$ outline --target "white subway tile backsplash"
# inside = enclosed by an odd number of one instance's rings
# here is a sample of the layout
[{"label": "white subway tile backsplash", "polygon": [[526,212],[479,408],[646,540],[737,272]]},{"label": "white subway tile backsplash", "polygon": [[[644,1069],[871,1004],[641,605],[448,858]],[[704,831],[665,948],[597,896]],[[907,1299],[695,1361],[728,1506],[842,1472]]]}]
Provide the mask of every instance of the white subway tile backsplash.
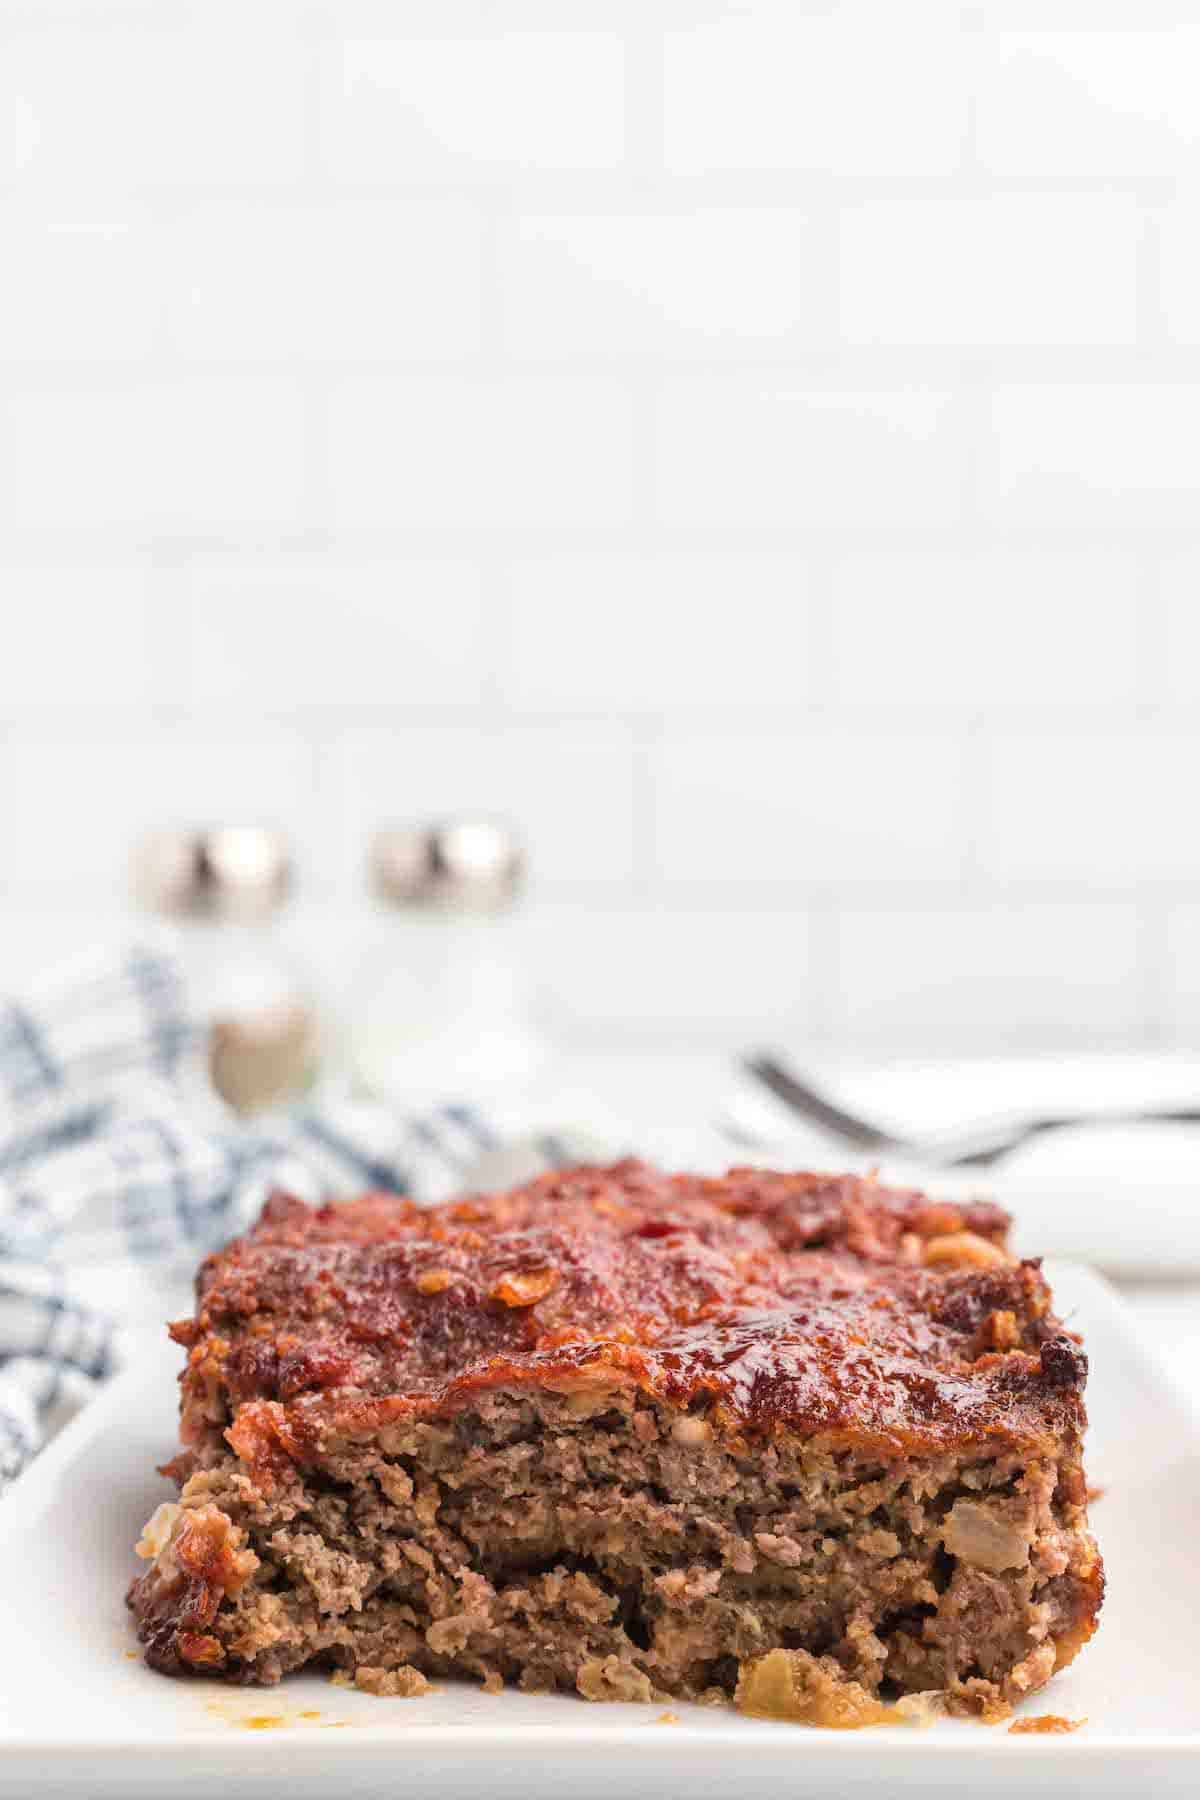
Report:
[{"label": "white subway tile backsplash", "polygon": [[541,906],[530,920],[531,949],[542,988],[542,1011],[567,1042],[637,1041],[741,1046],[765,1032],[811,1036],[819,1029],[812,996],[815,953],[809,915],[802,902],[789,906],[738,912],[728,908],[591,906],[587,909]]},{"label": "white subway tile backsplash", "polygon": [[880,199],[846,207],[841,220],[840,284],[842,333],[849,343],[934,346],[1009,345],[1121,345],[1134,343],[1137,330],[1138,252],[1142,226],[1137,202],[1129,195],[1055,195],[1017,194],[910,200]]},{"label": "white subway tile backsplash", "polygon": [[633,417],[630,396],[619,383],[599,378],[486,377],[434,379],[416,376],[343,380],[333,391],[330,408],[329,455],[333,513],[337,525],[380,529],[545,527],[621,525],[629,520],[633,505]]},{"label": "white subway tile backsplash", "polygon": [[62,382],[54,387],[10,384],[0,398],[0,486],[9,528],[60,533],[118,527],[135,538],[161,530],[185,534],[259,525],[299,528],[305,521],[308,460],[306,414],[302,394],[286,380],[176,378]]},{"label": "white subway tile backsplash", "polygon": [[754,374],[738,380],[674,380],[664,386],[657,407],[655,476],[658,517],[665,526],[820,529],[830,526],[932,526],[953,524],[961,512],[961,437],[954,428],[952,396],[939,391],[821,391]]},{"label": "white subway tile backsplash", "polygon": [[360,886],[366,845],[372,833],[383,824],[435,818],[466,812],[496,814],[515,822],[528,846],[532,888],[628,889],[635,873],[633,736],[624,727],[599,724],[552,728],[508,724],[458,727],[397,724],[394,728],[349,728],[328,741],[323,751],[321,780],[328,843],[337,845],[336,865],[352,886]]},{"label": "white subway tile backsplash", "polygon": [[616,168],[624,157],[624,45],[617,34],[585,30],[476,32],[441,38],[405,33],[400,14],[389,36],[336,40],[326,47],[321,119],[323,157],[329,173],[344,181],[395,184],[493,180],[519,170],[583,171]]},{"label": "white subway tile backsplash", "polygon": [[243,721],[165,727],[144,716],[139,721],[88,729],[75,721],[53,728],[20,722],[10,727],[0,747],[0,785],[5,823],[5,889],[10,895],[93,896],[105,907],[127,895],[130,847],[145,831],[168,824],[265,823],[287,829],[302,848],[308,848],[312,814],[312,759],[300,735],[278,727]]},{"label": "white subway tile backsplash", "polygon": [[1163,320],[1167,334],[1177,344],[1193,346],[1200,342],[1200,186],[1192,184],[1183,188],[1158,216],[1158,227],[1160,251],[1159,278]]},{"label": "white subway tile backsplash", "polygon": [[970,1049],[1002,1055],[1033,1046],[1080,1045],[1095,1050],[1138,1041],[1143,1032],[1144,998],[1140,967],[1140,919],[1136,904],[1088,901],[1038,905],[1016,894],[988,905],[849,907],[840,914],[830,1008],[832,1036],[862,1052],[876,1047]]},{"label": "white subway tile backsplash", "polygon": [[1075,29],[1008,29],[999,10],[988,21],[983,40],[976,118],[977,152],[986,171],[1004,176],[1132,178],[1167,175],[1192,167],[1200,150],[1200,118],[1194,103],[1194,74],[1200,54],[1200,24],[1186,13],[1172,24],[1138,23],[1134,14],[1125,30],[1090,29],[1082,5]]},{"label": "white subway tile backsplash", "polygon": [[901,11],[890,5],[852,3],[818,11],[780,0],[725,10],[664,33],[665,156],[668,169],[679,175],[734,170],[802,170],[826,176],[950,175],[960,166],[967,129],[968,85],[957,8],[926,5]]},{"label": "white subway tile backsplash", "polygon": [[1134,702],[1139,698],[1144,577],[1137,554],[1130,551],[1045,547],[1037,549],[850,551],[837,561],[831,576],[831,698],[836,704],[914,708],[1046,706],[1059,711]]},{"label": "white subway tile backsplash", "polygon": [[1163,615],[1163,653],[1160,678],[1167,699],[1193,706],[1200,703],[1200,551],[1184,550],[1164,558],[1160,570],[1160,578]]},{"label": "white subway tile backsplash", "polygon": [[183,210],[167,233],[167,264],[156,285],[165,295],[164,326],[169,347],[187,359],[273,364],[308,360],[363,363],[422,362],[469,356],[480,348],[482,248],[477,210],[445,198],[436,205],[399,203],[383,209],[330,202],[202,205]]},{"label": "white subway tile backsplash", "polygon": [[1187,831],[1188,780],[1200,750],[1200,116],[1194,98],[1200,19],[1170,0],[1015,0],[1003,10],[930,0],[739,0],[735,6],[491,0],[0,0],[0,828],[3,919],[107,930],[137,833],[171,818],[268,817],[296,836],[313,905],[360,917],[364,844],[381,821],[478,807],[513,815],[529,837],[537,904],[529,915],[548,1010],[572,1037],[752,1042],[767,1026],[890,1047],[1195,1035],[1200,860]]},{"label": "white subway tile backsplash", "polygon": [[463,708],[479,703],[485,678],[482,581],[478,566],[464,560],[416,556],[403,561],[296,555],[253,560],[243,557],[195,558],[179,574],[183,628],[171,677],[179,682],[178,698],[193,706],[257,704],[269,712],[301,708]]},{"label": "white subway tile backsplash", "polygon": [[1200,1041],[1200,902],[1192,900],[1171,906],[1167,912],[1165,930],[1165,1015],[1161,1021],[1170,1042],[1194,1045]]},{"label": "white subway tile backsplash", "polygon": [[71,708],[118,709],[151,705],[156,699],[161,671],[155,653],[154,610],[159,603],[155,572],[147,560],[130,560],[108,566],[93,559],[72,564],[0,563],[0,619],[5,621],[4,646],[0,661],[0,711],[30,712],[54,706],[67,718]]},{"label": "white subway tile backsplash", "polygon": [[564,553],[519,559],[510,567],[510,627],[502,648],[501,693],[512,707],[538,712],[607,711],[669,716],[674,709],[797,708],[816,697],[814,636],[816,608],[811,570],[803,556],[750,549],[741,551]]},{"label": "white subway tile backsplash", "polygon": [[779,883],[827,888],[861,883],[954,882],[963,874],[964,761],[962,741],[951,732],[813,726],[784,733],[693,733],[678,729],[666,738],[654,755],[654,850],[657,879],[667,884],[690,882],[750,890]]},{"label": "white subway tile backsplash", "polygon": [[1194,522],[1200,495],[1200,383],[1189,379],[1149,383],[1011,384],[996,389],[979,451],[979,500],[985,518],[1003,524],[1072,527],[1189,525]]},{"label": "white subway tile backsplash", "polygon": [[308,58],[301,15],[293,8],[236,5],[219,0],[199,8],[165,4],[132,9],[97,7],[68,18],[46,12],[20,20],[6,37],[0,63],[0,116],[8,117],[11,129],[0,133],[0,190],[8,182],[30,195],[166,189],[173,185],[232,186],[293,183],[305,173],[309,127]]},{"label": "white subway tile backsplash", "polygon": [[713,207],[617,214],[524,214],[505,224],[500,245],[501,313],[506,344],[518,355],[535,357],[627,353],[719,356],[753,347],[828,340],[835,305],[829,229],[797,209]]},{"label": "white subway tile backsplash", "polygon": [[115,207],[111,216],[89,216],[87,211],[48,218],[35,209],[11,203],[0,207],[0,263],[0,361],[10,364],[80,365],[140,363],[153,355],[160,341],[162,297],[154,272],[159,243],[147,217],[136,208]]},{"label": "white subway tile backsplash", "polygon": [[1099,726],[993,732],[987,741],[985,789],[979,819],[979,860],[984,874],[998,881],[1068,882],[1121,889],[1200,880],[1200,842],[1185,824],[1194,769],[1200,766],[1200,720],[1185,726],[1142,720],[1123,725],[1111,718]]}]

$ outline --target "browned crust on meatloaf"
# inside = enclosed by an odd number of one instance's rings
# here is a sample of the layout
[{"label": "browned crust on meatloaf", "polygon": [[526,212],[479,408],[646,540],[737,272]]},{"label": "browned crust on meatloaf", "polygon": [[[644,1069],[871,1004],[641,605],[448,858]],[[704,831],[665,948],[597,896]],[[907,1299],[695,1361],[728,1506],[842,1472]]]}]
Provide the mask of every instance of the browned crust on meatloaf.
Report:
[{"label": "browned crust on meatloaf", "polygon": [[721,1179],[668,1175],[630,1163],[557,1172],[515,1192],[425,1208],[382,1194],[316,1210],[276,1196],[252,1231],[201,1266],[196,1316],[171,1328],[190,1354],[182,1379],[181,1504],[156,1520],[130,1600],[154,1667],[268,1681],[308,1661],[578,1688],[591,1698],[732,1694],[740,1664],[782,1647],[877,1694],[940,1688],[956,1706],[995,1711],[1045,1681],[1095,1629],[1102,1569],[1085,1521],[1083,1351],[1055,1318],[1039,1265],[1007,1257],[1005,1214],[985,1202],[949,1205],[854,1178],[735,1170]]}]

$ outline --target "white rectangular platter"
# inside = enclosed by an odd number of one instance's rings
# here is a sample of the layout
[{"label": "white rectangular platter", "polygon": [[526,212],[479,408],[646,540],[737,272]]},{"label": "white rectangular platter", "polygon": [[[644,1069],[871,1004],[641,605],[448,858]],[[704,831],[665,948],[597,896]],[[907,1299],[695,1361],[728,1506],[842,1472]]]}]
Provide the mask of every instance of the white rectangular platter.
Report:
[{"label": "white rectangular platter", "polygon": [[1167,1795],[1200,1791],[1200,1425],[1141,1348],[1131,1321],[1113,1291],[1088,1271],[1066,1266],[1051,1271],[1061,1312],[1085,1333],[1091,1361],[1089,1475],[1105,1489],[1093,1516],[1108,1568],[1109,1590],[1099,1634],[1071,1669],[1026,1707],[1088,1720],[1071,1736],[1010,1736],[1006,1729],[943,1720],[931,1728],[825,1732],[679,1705],[677,1723],[662,1722],[660,1706],[594,1706],[571,1697],[485,1696],[468,1686],[448,1685],[423,1699],[380,1699],[336,1688],[323,1676],[296,1677],[268,1691],[162,1678],[140,1663],[123,1603],[139,1526],[170,1489],[153,1471],[174,1446],[177,1351],[165,1341],[126,1373],[49,1448],[0,1506],[0,1794],[57,1800],[232,1795],[284,1797],[419,1796],[421,1800],[581,1800],[603,1796],[743,1800],[796,1795],[1004,1794]]}]

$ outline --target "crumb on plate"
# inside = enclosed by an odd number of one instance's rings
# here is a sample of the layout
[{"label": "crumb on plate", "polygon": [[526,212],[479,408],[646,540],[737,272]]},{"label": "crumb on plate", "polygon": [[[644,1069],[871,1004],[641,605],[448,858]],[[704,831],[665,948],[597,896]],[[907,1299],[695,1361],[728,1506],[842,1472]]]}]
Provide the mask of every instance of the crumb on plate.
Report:
[{"label": "crumb on plate", "polygon": [[1025,1735],[1040,1734],[1063,1734],[1075,1731],[1087,1722],[1086,1718],[1072,1720],[1062,1716],[1048,1713],[1016,1719],[1008,1726],[1009,1734]]},{"label": "crumb on plate", "polygon": [[435,1691],[424,1675],[412,1666],[405,1664],[389,1669],[377,1665],[361,1664],[353,1672],[337,1668],[331,1676],[331,1682],[340,1688],[355,1689],[381,1697],[414,1697]]}]

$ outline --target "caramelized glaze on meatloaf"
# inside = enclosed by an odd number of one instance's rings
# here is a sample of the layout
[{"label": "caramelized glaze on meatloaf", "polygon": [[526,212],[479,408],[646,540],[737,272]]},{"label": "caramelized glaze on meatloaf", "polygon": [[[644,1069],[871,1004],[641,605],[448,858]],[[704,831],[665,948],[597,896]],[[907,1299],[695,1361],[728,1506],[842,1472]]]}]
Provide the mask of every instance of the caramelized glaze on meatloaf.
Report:
[{"label": "caramelized glaze on meatloaf", "polygon": [[201,1266],[195,1317],[170,1327],[185,1349],[178,1501],[159,1508],[138,1548],[150,1565],[129,1593],[148,1661],[157,1669],[265,1683],[314,1660],[408,1692],[420,1675],[467,1675],[601,1698],[738,1697],[745,1706],[841,1723],[883,1715],[881,1700],[936,1689],[952,1710],[997,1715],[1071,1659],[1095,1628],[1104,1578],[1088,1525],[1081,1448],[1086,1357],[1056,1318],[1039,1264],[1006,1254],[1006,1215],[989,1203],[945,1204],[850,1177],[735,1170],[716,1180],[625,1164],[558,1171],[514,1192],[425,1208],[383,1194],[316,1209],[279,1195],[251,1230]]}]

